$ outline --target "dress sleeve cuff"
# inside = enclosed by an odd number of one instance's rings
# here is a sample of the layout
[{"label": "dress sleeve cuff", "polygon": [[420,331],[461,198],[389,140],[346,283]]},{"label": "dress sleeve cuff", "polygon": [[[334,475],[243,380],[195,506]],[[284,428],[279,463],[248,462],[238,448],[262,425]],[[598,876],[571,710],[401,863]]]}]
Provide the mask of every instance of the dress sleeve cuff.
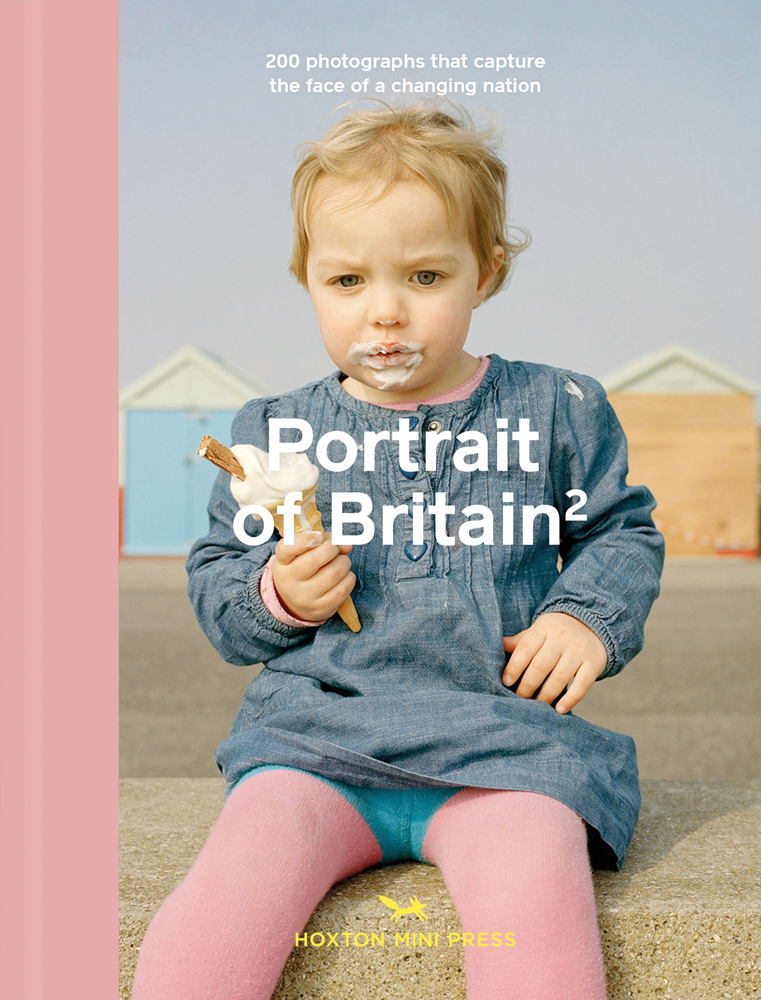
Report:
[{"label": "dress sleeve cuff", "polygon": [[262,602],[273,617],[284,624],[297,628],[316,627],[325,623],[328,619],[317,621],[304,620],[291,615],[282,605],[277,594],[273,579],[271,565],[274,559],[274,554],[267,563],[259,580],[259,591]]}]

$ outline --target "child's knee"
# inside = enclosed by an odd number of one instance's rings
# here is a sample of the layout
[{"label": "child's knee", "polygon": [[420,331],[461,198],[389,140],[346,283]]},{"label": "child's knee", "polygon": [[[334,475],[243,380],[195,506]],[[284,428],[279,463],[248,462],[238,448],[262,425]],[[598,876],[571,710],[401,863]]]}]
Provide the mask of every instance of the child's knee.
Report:
[{"label": "child's knee", "polygon": [[279,768],[256,773],[242,782],[231,794],[221,816],[227,827],[234,827],[247,852],[258,852],[264,849],[269,857],[277,856],[285,868],[324,869],[337,878],[345,877],[343,869],[360,870],[380,860],[378,843],[363,818],[341,793],[325,781],[310,773],[294,769]]},{"label": "child's knee", "polygon": [[572,810],[556,799],[533,792],[467,789],[444,805],[431,823],[425,845],[427,855],[433,862],[442,866],[449,855],[461,853],[463,863],[467,865],[467,857],[471,856],[473,876],[499,866],[510,865],[513,859],[520,859],[541,869],[588,866],[586,827],[582,819]]}]

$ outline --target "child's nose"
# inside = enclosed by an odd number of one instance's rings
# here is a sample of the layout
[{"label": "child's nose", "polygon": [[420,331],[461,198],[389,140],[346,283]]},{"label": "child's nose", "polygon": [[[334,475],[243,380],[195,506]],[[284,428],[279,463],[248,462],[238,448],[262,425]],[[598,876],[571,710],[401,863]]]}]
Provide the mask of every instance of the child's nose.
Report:
[{"label": "child's nose", "polygon": [[402,297],[390,291],[380,291],[374,296],[370,305],[369,320],[370,324],[375,327],[386,327],[405,326],[408,321],[407,312]]}]

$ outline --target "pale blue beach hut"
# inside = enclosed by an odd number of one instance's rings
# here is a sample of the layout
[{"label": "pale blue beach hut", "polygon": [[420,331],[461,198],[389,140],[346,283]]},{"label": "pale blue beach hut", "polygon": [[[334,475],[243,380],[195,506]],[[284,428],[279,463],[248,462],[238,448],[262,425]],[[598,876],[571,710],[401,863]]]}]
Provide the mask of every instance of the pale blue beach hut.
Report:
[{"label": "pale blue beach hut", "polygon": [[206,505],[216,470],[195,454],[202,436],[206,433],[229,445],[232,416],[249,399],[269,394],[262,386],[227,361],[194,347],[185,347],[126,388],[120,395],[120,483],[121,501],[120,552],[125,555],[185,555],[192,541],[207,530]]}]

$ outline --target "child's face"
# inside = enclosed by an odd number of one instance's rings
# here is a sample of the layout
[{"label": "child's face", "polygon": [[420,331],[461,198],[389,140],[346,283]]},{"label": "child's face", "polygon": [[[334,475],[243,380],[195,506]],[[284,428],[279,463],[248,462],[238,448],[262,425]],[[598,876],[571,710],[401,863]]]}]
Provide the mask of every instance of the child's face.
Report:
[{"label": "child's face", "polygon": [[[337,367],[349,376],[342,385],[352,396],[372,402],[400,401],[436,394],[456,387],[476,372],[479,362],[463,350],[473,310],[483,301],[494,275],[492,269],[482,274],[461,219],[451,226],[443,202],[427,183],[395,182],[381,198],[360,203],[357,185],[323,177],[316,186],[310,222],[310,246],[307,263],[307,280],[326,350]],[[501,247],[495,248],[495,266],[501,258]]]}]

